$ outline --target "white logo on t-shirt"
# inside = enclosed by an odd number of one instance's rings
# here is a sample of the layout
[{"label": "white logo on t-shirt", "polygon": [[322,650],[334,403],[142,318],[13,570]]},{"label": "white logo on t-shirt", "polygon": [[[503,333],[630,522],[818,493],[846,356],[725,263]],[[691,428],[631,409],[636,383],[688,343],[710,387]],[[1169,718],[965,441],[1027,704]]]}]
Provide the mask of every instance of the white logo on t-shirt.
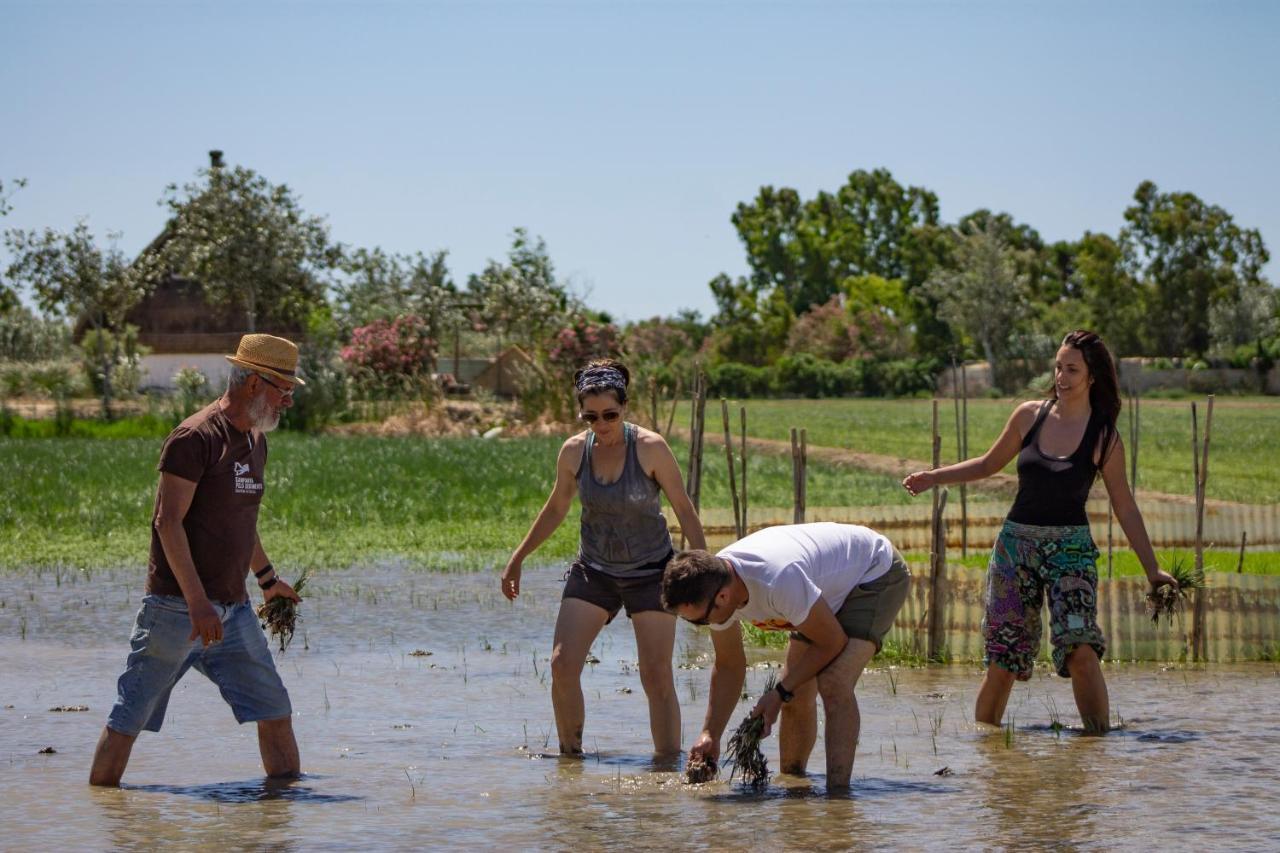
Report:
[{"label": "white logo on t-shirt", "polygon": [[243,475],[249,472],[250,466],[244,463],[234,462],[233,465],[234,471],[234,475],[238,477]]}]

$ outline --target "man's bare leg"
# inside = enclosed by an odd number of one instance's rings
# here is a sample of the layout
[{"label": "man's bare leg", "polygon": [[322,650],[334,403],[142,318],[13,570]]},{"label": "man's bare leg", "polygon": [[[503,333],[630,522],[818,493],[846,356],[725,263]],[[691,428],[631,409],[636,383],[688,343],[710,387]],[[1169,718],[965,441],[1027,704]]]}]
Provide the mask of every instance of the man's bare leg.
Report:
[{"label": "man's bare leg", "polygon": [[864,668],[876,652],[875,643],[851,637],[843,652],[817,676],[817,689],[823,701],[826,722],[825,733],[825,745],[827,765],[827,787],[829,791],[847,788],[850,781],[860,729],[860,714],[855,694],[856,684]]},{"label": "man's bare leg", "polygon": [[300,758],[290,716],[273,720],[263,720],[258,722],[258,735],[260,751],[265,772],[269,778],[295,778],[300,775]]},{"label": "man's bare leg", "polygon": [[118,786],[127,766],[136,737],[125,735],[105,727],[96,746],[89,781],[90,785],[114,787]]},{"label": "man's bare leg", "polygon": [[[793,689],[794,697],[791,702],[782,705],[779,727],[780,772],[793,775],[804,775],[817,737],[817,713],[816,709],[817,689],[817,679],[811,679]],[[787,662],[788,668],[802,655],[808,644],[792,639],[788,646]]]}]

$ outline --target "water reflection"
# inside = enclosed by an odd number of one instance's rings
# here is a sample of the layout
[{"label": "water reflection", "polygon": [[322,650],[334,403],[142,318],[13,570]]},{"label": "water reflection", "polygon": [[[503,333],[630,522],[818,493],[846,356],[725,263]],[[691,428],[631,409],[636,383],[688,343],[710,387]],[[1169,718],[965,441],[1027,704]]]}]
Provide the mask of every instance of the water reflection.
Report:
[{"label": "water reflection", "polygon": [[[601,661],[584,671],[588,755],[574,760],[556,755],[547,669],[559,573],[530,571],[521,604],[507,605],[490,576],[410,574],[389,570],[326,575],[303,611],[305,638],[277,660],[292,697],[306,777],[283,785],[260,778],[254,726],[235,726],[212,684],[188,677],[176,689],[163,732],[141,738],[121,791],[89,790],[84,783],[92,748],[113,698],[142,574],[57,586],[52,577],[0,575],[0,705],[0,751],[10,762],[0,781],[7,846],[30,849],[200,847],[271,849],[438,847],[593,849],[623,845],[640,849],[1055,848],[1137,848],[1150,845],[1151,828],[1188,847],[1275,849],[1280,838],[1280,792],[1275,784],[1280,727],[1269,713],[1280,684],[1274,665],[1169,670],[1138,666],[1108,667],[1113,706],[1125,712],[1126,727],[1101,738],[1054,726],[1055,710],[1072,708],[1069,682],[1044,676],[1019,687],[1011,701],[1016,727],[981,732],[971,722],[974,668],[869,669],[859,686],[862,732],[851,791],[828,795],[817,749],[808,776],[775,776],[760,793],[725,779],[694,787],[683,783],[682,762],[654,759],[630,626],[609,626],[591,652]],[[682,627],[677,642],[685,747],[704,714],[709,681],[707,633]],[[769,670],[748,671],[747,692],[758,695]],[[50,713],[50,707],[83,704],[93,709],[82,714]],[[777,660],[775,651],[751,649],[752,665]],[[778,768],[776,737],[763,744],[772,768]],[[749,697],[733,713],[736,720],[755,702]]]}]

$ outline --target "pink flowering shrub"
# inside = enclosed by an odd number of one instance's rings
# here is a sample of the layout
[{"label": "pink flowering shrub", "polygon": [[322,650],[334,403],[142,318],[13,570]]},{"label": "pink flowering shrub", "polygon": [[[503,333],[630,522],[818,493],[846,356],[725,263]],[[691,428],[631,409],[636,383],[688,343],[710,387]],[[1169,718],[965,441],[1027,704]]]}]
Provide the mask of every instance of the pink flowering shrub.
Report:
[{"label": "pink flowering shrub", "polygon": [[548,361],[557,372],[571,375],[581,365],[594,358],[616,357],[620,351],[620,342],[617,328],[612,323],[600,324],[576,314],[570,319],[570,323],[555,333],[547,352]]},{"label": "pink flowering shrub", "polygon": [[341,349],[340,356],[356,377],[378,390],[389,390],[408,387],[415,380],[429,375],[436,364],[437,342],[429,336],[427,325],[423,319],[414,315],[401,315],[392,320],[380,319],[354,330],[349,344]]}]

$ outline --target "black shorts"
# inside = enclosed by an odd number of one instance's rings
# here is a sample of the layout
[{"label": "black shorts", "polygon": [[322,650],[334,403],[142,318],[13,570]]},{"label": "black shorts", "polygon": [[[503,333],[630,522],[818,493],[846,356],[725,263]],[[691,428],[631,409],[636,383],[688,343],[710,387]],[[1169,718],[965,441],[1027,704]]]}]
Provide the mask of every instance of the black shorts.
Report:
[{"label": "black shorts", "polygon": [[604,609],[608,614],[609,623],[625,605],[628,618],[646,611],[665,611],[661,603],[660,588],[663,571],[674,552],[670,552],[658,561],[635,568],[625,577],[616,577],[592,567],[579,559],[574,561],[565,575],[565,587],[561,599],[579,599]]}]

